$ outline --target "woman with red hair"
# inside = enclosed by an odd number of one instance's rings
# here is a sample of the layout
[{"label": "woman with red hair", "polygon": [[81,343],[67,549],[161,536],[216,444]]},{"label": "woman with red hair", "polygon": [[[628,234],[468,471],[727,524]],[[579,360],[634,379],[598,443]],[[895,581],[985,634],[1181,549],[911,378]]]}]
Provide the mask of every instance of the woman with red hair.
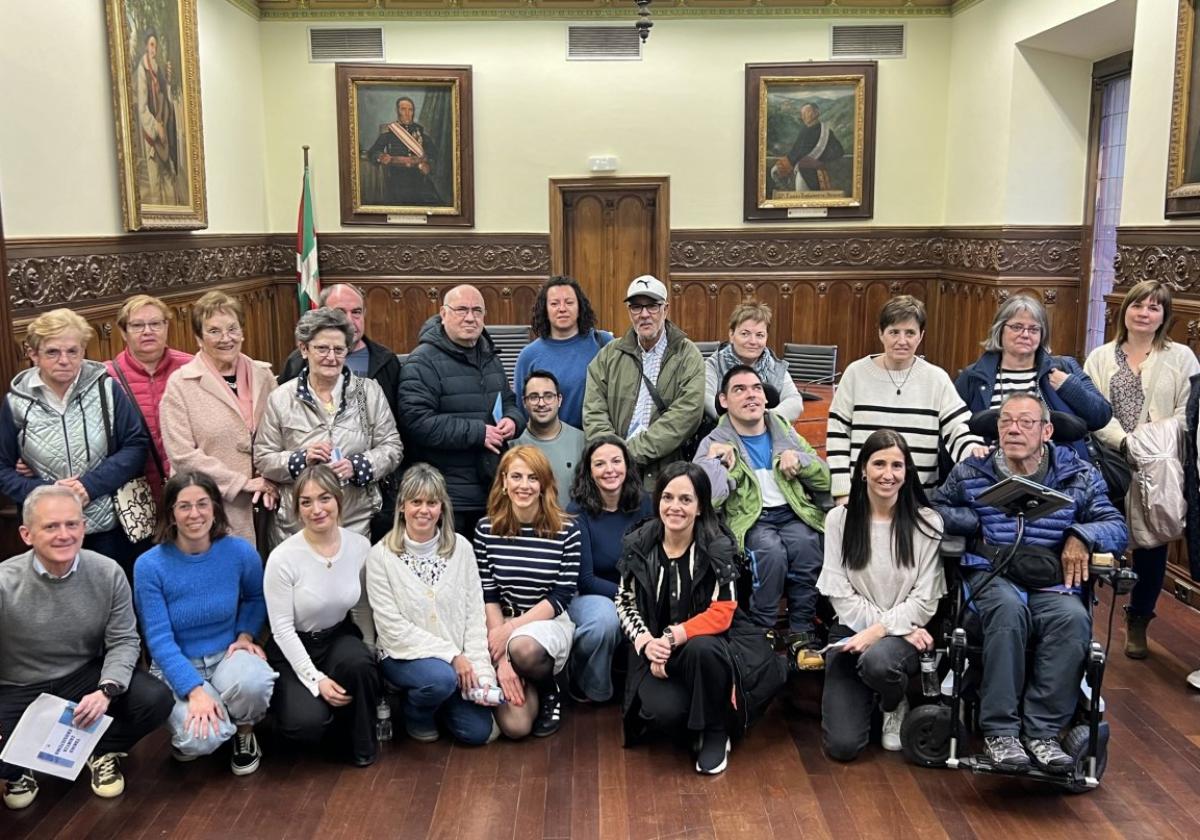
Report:
[{"label": "woman with red hair", "polygon": [[576,591],[581,543],[579,531],[558,505],[556,484],[550,464],[540,449],[525,444],[509,449],[500,460],[497,476],[489,495],[486,515],[475,528],[475,550],[484,596],[489,649],[506,702],[496,710],[497,723],[506,737],[548,736],[561,726],[561,699],[554,677],[565,668],[572,646],[574,627],[566,609]]}]

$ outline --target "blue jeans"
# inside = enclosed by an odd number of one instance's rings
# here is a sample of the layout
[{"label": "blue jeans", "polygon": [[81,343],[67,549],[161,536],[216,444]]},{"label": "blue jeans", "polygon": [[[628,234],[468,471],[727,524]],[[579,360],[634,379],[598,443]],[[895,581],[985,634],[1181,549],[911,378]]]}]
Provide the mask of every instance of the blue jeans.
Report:
[{"label": "blue jeans", "polygon": [[776,625],[780,600],[786,595],[788,607],[788,628],[790,633],[813,632],[817,596],[816,584],[823,562],[823,536],[798,518],[789,506],[764,509],[758,520],[745,535],[745,548],[750,552],[753,577],[753,593],[750,600],[749,615],[755,623],[770,628]]},{"label": "blue jeans", "polygon": [[613,690],[611,673],[613,657],[622,635],[613,599],[598,594],[576,595],[568,606],[568,613],[575,626],[574,644],[568,666],[569,674],[575,685],[589,699],[595,702],[604,702],[611,698]]},{"label": "blue jeans", "polygon": [[455,669],[448,663],[439,659],[400,660],[385,657],[379,664],[387,682],[406,690],[404,709],[405,720],[413,728],[427,731],[435,729],[438,715],[455,739],[470,745],[486,744],[492,732],[493,718],[491,709],[461,698]]},{"label": "blue jeans", "polygon": [[[266,661],[245,650],[238,650],[227,658],[224,650],[190,660],[204,680],[202,684],[204,691],[219,702],[225,714],[215,735],[208,731],[207,737],[198,737],[186,729],[189,705],[187,699],[177,698],[167,722],[173,747],[183,755],[192,756],[209,755],[232,737],[239,725],[252,725],[260,722],[267,713],[275,681],[279,675]],[[151,674],[162,679],[162,673],[152,664]]]}]

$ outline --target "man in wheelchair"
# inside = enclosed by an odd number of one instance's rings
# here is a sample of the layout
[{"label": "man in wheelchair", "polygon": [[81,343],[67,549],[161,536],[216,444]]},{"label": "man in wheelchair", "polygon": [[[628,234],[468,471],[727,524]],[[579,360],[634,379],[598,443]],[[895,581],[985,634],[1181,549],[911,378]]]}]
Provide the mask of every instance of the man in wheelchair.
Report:
[{"label": "man in wheelchair", "polygon": [[[1108,500],[1100,472],[1068,447],[1053,445],[1049,408],[1034,394],[1012,394],[1001,403],[998,424],[998,448],[984,458],[970,457],[956,466],[931,500],[944,521],[946,534],[972,538],[962,559],[962,578],[971,607],[981,619],[983,656],[979,716],[987,758],[1002,770],[1027,771],[1033,760],[1045,772],[1064,774],[1071,770],[1074,760],[1063,750],[1058,737],[1071,721],[1091,639],[1091,617],[1080,596],[1092,552],[1121,553],[1129,537],[1124,519]],[[1006,558],[1017,539],[1017,520],[978,499],[991,486],[1014,474],[1068,495],[1073,503],[1026,525],[1019,549],[1000,575],[988,582],[994,563]]]}]

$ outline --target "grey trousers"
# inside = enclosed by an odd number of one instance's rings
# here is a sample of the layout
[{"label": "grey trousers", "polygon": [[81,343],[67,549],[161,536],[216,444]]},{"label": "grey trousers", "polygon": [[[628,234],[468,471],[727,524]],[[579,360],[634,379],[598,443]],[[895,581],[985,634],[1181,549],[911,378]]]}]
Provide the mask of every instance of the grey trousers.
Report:
[{"label": "grey trousers", "polygon": [[[975,595],[974,603],[981,617],[983,630],[983,651],[980,722],[984,736],[1021,735],[1040,739],[1057,737],[1073,716],[1091,637],[1091,619],[1081,598],[1076,594],[1048,591],[1029,591],[1026,604],[1017,588],[1000,576]],[[969,587],[979,584],[988,573],[964,568],[964,577]],[[1032,641],[1033,652],[1028,675],[1026,649]],[[1017,714],[1024,688],[1023,713]]]},{"label": "grey trousers", "polygon": [[[910,678],[917,673],[919,666],[919,651],[901,636],[886,636],[861,654],[832,650],[826,656],[825,678],[822,696],[822,732],[825,751],[832,758],[839,761],[851,761],[868,745],[871,721],[877,693],[880,707],[886,711],[893,711],[904,697]],[[830,630],[830,642],[853,635],[853,631],[839,623]]]},{"label": "grey trousers", "polygon": [[818,595],[816,584],[823,562],[823,536],[798,518],[789,507],[765,508],[759,519],[745,535],[745,548],[752,553],[753,590],[748,609],[751,619],[762,627],[775,627],[781,599],[786,594],[788,609],[788,628],[790,633],[812,632]]}]

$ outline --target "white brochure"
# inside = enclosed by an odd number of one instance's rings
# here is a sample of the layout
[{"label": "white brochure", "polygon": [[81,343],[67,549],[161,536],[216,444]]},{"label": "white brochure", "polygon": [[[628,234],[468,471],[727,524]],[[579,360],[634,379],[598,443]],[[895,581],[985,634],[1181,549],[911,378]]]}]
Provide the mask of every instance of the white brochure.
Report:
[{"label": "white brochure", "polygon": [[37,772],[41,772],[69,780],[75,779],[113,719],[106,714],[86,728],[80,728],[71,723],[77,703],[42,692],[26,710],[0,753],[0,760]]}]

